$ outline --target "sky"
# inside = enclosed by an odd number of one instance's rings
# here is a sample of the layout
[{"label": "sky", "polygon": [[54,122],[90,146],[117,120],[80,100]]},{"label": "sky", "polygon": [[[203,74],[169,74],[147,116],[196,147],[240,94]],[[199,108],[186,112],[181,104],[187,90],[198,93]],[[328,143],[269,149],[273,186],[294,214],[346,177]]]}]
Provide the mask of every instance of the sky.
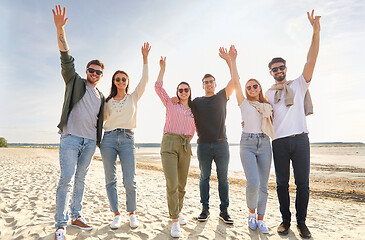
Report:
[{"label": "sky", "polygon": [[[160,55],[168,57],[163,85],[170,96],[174,96],[178,82],[187,81],[191,85],[193,98],[204,95],[201,80],[205,73],[211,73],[216,79],[218,91],[226,86],[230,78],[228,67],[218,54],[219,48],[234,44],[238,51],[237,63],[242,85],[250,78],[259,79],[265,92],[274,82],[266,66],[273,57],[280,56],[287,60],[287,79],[294,79],[302,73],[312,36],[312,28],[305,13],[315,8],[315,14],[321,16],[321,35],[319,55],[310,87],[315,113],[307,118],[310,142],[365,142],[365,76],[363,68],[365,51],[365,0],[310,0],[302,1],[280,0],[263,0],[255,1],[233,0],[220,1],[206,0],[135,0],[82,1],[4,0],[0,6],[0,137],[5,137],[9,143],[59,143],[58,125],[60,118],[65,87],[60,72],[60,61],[55,27],[51,10],[59,3],[66,8],[66,15],[69,19],[65,27],[67,40],[72,55],[75,59],[76,71],[85,78],[86,63],[92,59],[100,59],[105,65],[104,75],[97,86],[105,95],[109,95],[112,74],[119,69],[126,71],[130,77],[130,91],[134,90],[142,76],[142,61],[141,46],[148,41],[152,46],[149,56],[149,82],[145,92],[138,104],[137,125],[135,132],[135,142],[161,142],[166,110],[153,89],[159,70]],[[228,142],[239,143],[241,133],[241,116],[234,93],[228,102],[226,123]],[[191,142],[196,142],[196,135]]]}]

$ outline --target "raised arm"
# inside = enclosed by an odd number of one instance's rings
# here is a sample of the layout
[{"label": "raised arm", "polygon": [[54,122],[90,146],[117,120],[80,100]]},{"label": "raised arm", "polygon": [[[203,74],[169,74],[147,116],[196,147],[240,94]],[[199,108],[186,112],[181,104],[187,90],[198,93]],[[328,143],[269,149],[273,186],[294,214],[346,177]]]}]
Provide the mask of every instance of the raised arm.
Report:
[{"label": "raised arm", "polygon": [[320,24],[319,19],[320,21],[321,16],[314,16],[314,10],[312,10],[311,15],[308,11],[307,14],[308,18],[313,28],[313,33],[312,40],[307,56],[307,61],[304,67],[303,73],[304,79],[305,77],[306,82],[310,82],[312,78],[313,73],[319,50],[320,30]]},{"label": "raised arm", "polygon": [[231,77],[234,84],[235,91],[237,100],[239,106],[241,105],[244,99],[244,95],[243,94],[241,85],[239,81],[240,77],[239,78],[236,62],[237,54],[237,50],[236,50],[234,45],[231,45],[229,52],[229,56],[231,60]]},{"label": "raised arm", "polygon": [[160,98],[162,102],[166,107],[167,105],[167,101],[169,100],[169,96],[168,95],[163,87],[163,79],[165,71],[166,63],[166,57],[162,57],[162,55],[159,64],[160,62],[160,71],[157,80],[155,84],[155,90],[157,94]]},{"label": "raised arm", "polygon": [[60,5],[59,5],[57,6],[56,7],[56,12],[53,8],[52,11],[54,16],[54,20],[57,30],[57,34],[59,49],[60,51],[65,52],[69,50],[68,44],[67,44],[65,32],[64,27],[68,19],[69,18],[65,18],[66,10],[67,9],[63,8],[63,12]]},{"label": "raised arm", "polygon": [[[231,73],[231,61],[228,53],[226,48],[221,47],[219,50],[219,56],[226,61],[227,64],[229,68],[229,69]],[[232,78],[228,83],[225,89],[227,100],[230,97],[234,90],[234,84],[232,80]]]},{"label": "raised arm", "polygon": [[162,55],[159,64],[160,62],[160,69],[159,74],[157,80],[157,82],[161,82],[163,81],[163,77],[165,72],[166,62],[166,57],[162,57]]},{"label": "raised arm", "polygon": [[144,92],[148,81],[148,57],[151,47],[148,42],[145,42],[142,47],[141,50],[143,58],[143,70],[142,77],[134,92],[133,91],[132,95],[137,95],[137,99],[139,100]]}]

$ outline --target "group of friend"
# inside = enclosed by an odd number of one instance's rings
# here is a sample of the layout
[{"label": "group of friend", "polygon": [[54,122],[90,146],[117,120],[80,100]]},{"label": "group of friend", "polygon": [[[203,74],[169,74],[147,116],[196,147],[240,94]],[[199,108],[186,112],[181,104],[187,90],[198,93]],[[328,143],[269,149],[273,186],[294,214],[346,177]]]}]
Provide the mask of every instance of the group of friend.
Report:
[{"label": "group of friend", "polygon": [[[160,154],[166,182],[166,190],[169,215],[172,220],[171,237],[180,237],[180,225],[188,223],[182,213],[185,190],[192,152],[190,142],[196,130],[198,137],[197,153],[200,171],[200,201],[203,207],[197,221],[207,221],[209,217],[210,179],[213,160],[216,166],[220,204],[219,218],[225,223],[234,224],[228,212],[229,200],[228,165],[229,161],[229,146],[227,140],[225,124],[226,116],[226,104],[234,90],[242,116],[242,135],[240,143],[240,155],[246,178],[246,201],[248,209],[248,227],[253,230],[259,229],[263,234],[270,233],[263,220],[268,196],[268,181],[273,153],[276,177],[277,191],[282,221],[277,230],[280,235],[287,235],[291,222],[289,191],[290,160],[293,166],[296,188],[296,198],[295,202],[297,227],[301,237],[310,238],[311,234],[305,223],[309,196],[310,149],[305,116],[313,112],[308,88],[311,81],[319,49],[320,17],[311,12],[307,14],[313,29],[312,40],[302,74],[293,81],[286,81],[286,61],[282,58],[273,58],[268,67],[276,83],[264,94],[259,81],[251,78],[246,82],[243,93],[236,65],[237,51],[233,44],[229,49],[219,48],[219,55],[227,63],[232,78],[225,87],[216,93],[216,79],[210,74],[205,74],[202,80],[205,96],[192,99],[190,86],[186,81],[178,84],[175,97],[170,97],[162,86],[166,65],[166,56],[160,59],[160,71],[154,88],[166,109],[166,117]],[[139,224],[136,214],[135,148],[133,130],[136,126],[137,104],[144,92],[148,81],[148,56],[151,48],[148,42],[142,46],[143,66],[142,78],[132,93],[129,88],[130,79],[127,73],[121,70],[116,71],[112,77],[110,94],[106,99],[96,86],[103,75],[104,65],[100,60],[91,60],[86,67],[86,80],[75,72],[74,59],[70,54],[64,27],[68,19],[65,17],[66,9],[58,6],[53,10],[61,59],[62,74],[66,87],[60,123],[58,127],[61,135],[59,151],[60,167],[60,177],[56,194],[55,239],[64,239],[68,219],[69,199],[73,182],[71,202],[71,225],[87,231],[93,228],[81,215],[82,203],[85,185],[85,180],[96,146],[99,146],[104,167],[106,191],[114,218],[110,225],[113,230],[121,227],[122,219],[118,203],[117,182],[117,155],[120,159],[123,176],[123,182],[126,194],[126,210],[129,216],[130,227],[136,228]]]}]

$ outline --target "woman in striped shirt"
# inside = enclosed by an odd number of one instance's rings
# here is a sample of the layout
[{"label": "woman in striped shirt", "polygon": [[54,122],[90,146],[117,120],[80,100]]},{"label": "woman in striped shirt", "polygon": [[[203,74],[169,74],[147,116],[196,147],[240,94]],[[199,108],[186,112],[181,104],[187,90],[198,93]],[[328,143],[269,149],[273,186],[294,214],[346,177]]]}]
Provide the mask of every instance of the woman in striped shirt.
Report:
[{"label": "woman in striped shirt", "polygon": [[163,79],[166,63],[166,58],[161,57],[160,64],[160,71],[155,86],[155,90],[157,94],[166,108],[166,120],[164,128],[164,133],[161,145],[161,150],[160,152],[166,183],[167,198],[170,218],[172,219],[171,237],[180,237],[180,224],[186,224],[186,220],[181,213],[185,192],[185,187],[187,179],[191,156],[192,155],[190,141],[195,133],[195,125],[193,115],[190,108],[191,98],[191,90],[189,84],[185,82],[181,82],[177,88],[177,96],[180,100],[178,104],[174,105],[163,87]]}]

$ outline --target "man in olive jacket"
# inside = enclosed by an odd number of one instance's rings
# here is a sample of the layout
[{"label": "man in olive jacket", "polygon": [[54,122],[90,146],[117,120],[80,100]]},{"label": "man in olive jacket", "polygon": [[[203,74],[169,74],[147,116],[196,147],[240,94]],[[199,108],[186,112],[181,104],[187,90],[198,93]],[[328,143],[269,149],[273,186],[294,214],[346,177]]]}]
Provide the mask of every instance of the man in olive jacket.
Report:
[{"label": "man in olive jacket", "polygon": [[74,183],[70,209],[71,211],[71,225],[84,230],[91,230],[92,228],[81,215],[82,203],[85,185],[85,180],[96,146],[100,144],[103,120],[104,97],[95,86],[103,75],[104,64],[97,60],[93,60],[88,63],[86,73],[88,79],[83,79],[75,72],[74,59],[70,54],[68,45],[66,41],[64,26],[68,20],[65,16],[65,7],[62,12],[61,6],[56,6],[56,10],[52,10],[54,15],[54,20],[57,30],[58,43],[61,54],[61,61],[62,75],[66,85],[63,107],[62,111],[61,120],[58,126],[61,137],[59,150],[60,168],[61,172],[56,194],[56,203],[55,226],[57,229],[55,235],[55,239],[64,239],[65,232],[63,228],[67,226],[68,220],[68,206],[71,189],[71,182],[74,177]]}]

